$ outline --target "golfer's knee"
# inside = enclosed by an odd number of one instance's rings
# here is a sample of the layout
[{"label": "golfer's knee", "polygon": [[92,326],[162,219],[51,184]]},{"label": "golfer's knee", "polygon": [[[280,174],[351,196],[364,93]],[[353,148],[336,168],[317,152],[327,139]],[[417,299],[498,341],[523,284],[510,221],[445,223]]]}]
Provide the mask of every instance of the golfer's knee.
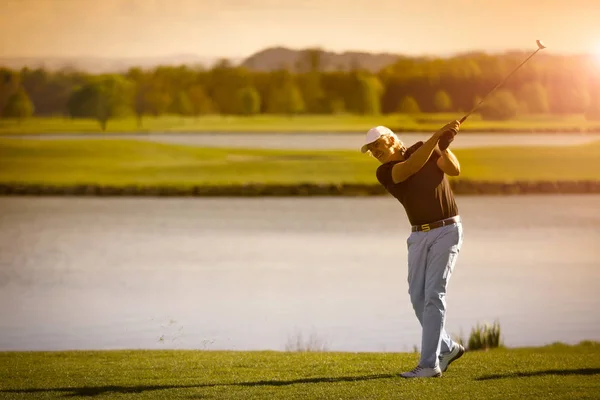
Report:
[{"label": "golfer's knee", "polygon": [[422,310],[424,306],[425,302],[424,292],[409,292],[411,302],[413,307],[416,311],[418,310]]},{"label": "golfer's knee", "polygon": [[425,294],[424,304],[425,308],[429,307],[433,307],[439,310],[445,310],[446,305],[445,302],[445,293],[443,293],[432,291],[430,291]]}]

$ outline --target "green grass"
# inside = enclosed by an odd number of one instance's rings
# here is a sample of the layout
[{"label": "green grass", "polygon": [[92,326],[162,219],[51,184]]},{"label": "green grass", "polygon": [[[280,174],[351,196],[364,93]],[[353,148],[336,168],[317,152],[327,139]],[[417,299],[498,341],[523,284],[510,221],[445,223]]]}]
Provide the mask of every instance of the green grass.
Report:
[{"label": "green grass", "polygon": [[[345,116],[319,115],[290,117],[284,116],[262,115],[249,117],[212,115],[199,117],[164,116],[160,117],[144,117],[142,128],[138,128],[136,118],[125,118],[113,120],[108,123],[107,132],[211,132],[304,132],[361,131],[380,124],[418,126],[410,117],[395,115],[374,117],[345,115]],[[32,118],[20,124],[13,120],[0,120],[0,134],[23,134],[75,132],[101,132],[98,122],[90,119],[80,119],[72,120],[65,118]]]},{"label": "green grass", "polygon": [[[48,140],[0,139],[0,182],[38,183],[59,185],[82,184],[123,185],[168,185],[185,187],[208,184],[277,183],[291,184],[302,183],[351,183],[370,184],[377,183],[373,174],[379,162],[356,151],[309,151],[208,148],[130,140]],[[511,182],[529,180],[600,180],[600,141],[587,145],[560,147],[533,147],[462,149],[455,150],[463,168],[460,178],[466,179]]]},{"label": "green grass", "polygon": [[[161,117],[144,117],[142,127],[138,129],[137,120],[132,117],[117,119],[108,122],[107,133],[124,132],[299,132],[364,132],[375,125],[385,125],[397,130],[433,132],[448,122],[462,117],[462,113],[433,113],[429,114],[407,115],[395,114],[376,116],[342,115],[306,115],[293,117],[274,115],[262,115],[250,117],[213,115],[198,117],[161,116]],[[484,121],[477,115],[472,115],[462,127],[461,132],[478,131],[574,131],[600,130],[600,121],[587,121],[583,115],[570,115],[564,116],[542,115],[523,116],[507,121]],[[19,123],[15,120],[0,120],[0,135],[17,134],[62,133],[79,133],[102,132],[97,121],[90,119],[72,119],[57,117],[53,118],[35,117]]]},{"label": "green grass", "polygon": [[587,342],[574,346],[556,344],[539,348],[497,349],[486,352],[468,352],[451,366],[441,378],[411,380],[402,379],[398,374],[415,366],[418,361],[418,353],[338,353],[174,351],[24,352],[0,353],[0,398],[15,399],[73,398],[166,399],[448,399],[597,399],[600,392],[600,343]]}]

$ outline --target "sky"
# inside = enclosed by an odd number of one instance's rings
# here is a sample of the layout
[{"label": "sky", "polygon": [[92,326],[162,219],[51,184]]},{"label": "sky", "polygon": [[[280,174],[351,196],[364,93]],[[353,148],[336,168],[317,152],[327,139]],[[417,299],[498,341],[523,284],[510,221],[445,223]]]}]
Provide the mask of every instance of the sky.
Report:
[{"label": "sky", "polygon": [[0,57],[81,57],[86,56],[116,58],[166,56],[176,54],[190,54],[209,57],[242,58],[269,47],[281,46],[296,49],[315,47],[337,52],[349,51],[382,52],[411,55],[448,55],[469,51],[486,51],[494,53],[510,50],[535,50],[535,39],[541,39],[553,53],[594,53],[600,55],[600,0],[422,0],[414,1],[392,0],[98,0],[0,0]]}]

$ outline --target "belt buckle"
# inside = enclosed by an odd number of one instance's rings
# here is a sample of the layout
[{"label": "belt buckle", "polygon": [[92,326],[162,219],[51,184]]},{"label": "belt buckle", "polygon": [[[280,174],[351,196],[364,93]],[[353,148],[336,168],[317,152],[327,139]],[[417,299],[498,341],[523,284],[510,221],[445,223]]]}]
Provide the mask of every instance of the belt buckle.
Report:
[{"label": "belt buckle", "polygon": [[421,230],[425,232],[430,231],[430,229],[431,229],[429,224],[425,224],[421,225]]}]

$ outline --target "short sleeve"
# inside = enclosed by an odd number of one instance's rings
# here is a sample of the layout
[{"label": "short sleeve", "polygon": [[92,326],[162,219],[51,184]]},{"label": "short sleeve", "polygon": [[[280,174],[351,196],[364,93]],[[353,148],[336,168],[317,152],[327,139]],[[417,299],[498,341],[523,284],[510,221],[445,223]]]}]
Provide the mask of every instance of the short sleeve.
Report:
[{"label": "short sleeve", "polygon": [[392,176],[392,169],[394,164],[392,163],[388,163],[380,165],[377,169],[376,174],[377,179],[380,183],[381,184],[385,187],[393,183]]}]

